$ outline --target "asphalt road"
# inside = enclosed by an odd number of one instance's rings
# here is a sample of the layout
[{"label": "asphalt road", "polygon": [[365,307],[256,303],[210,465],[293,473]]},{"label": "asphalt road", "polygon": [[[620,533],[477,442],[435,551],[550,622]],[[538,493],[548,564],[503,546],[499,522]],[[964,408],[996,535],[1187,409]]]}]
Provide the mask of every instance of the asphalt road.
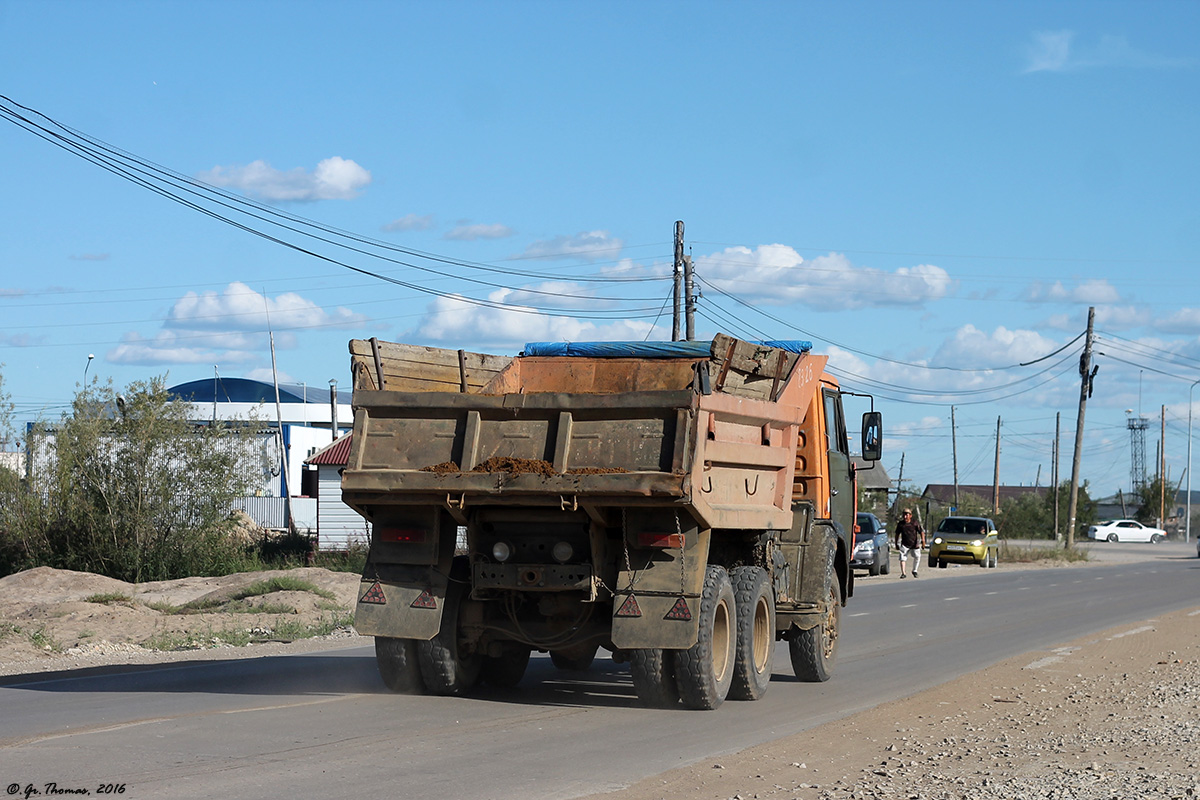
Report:
[{"label": "asphalt road", "polygon": [[792,678],[786,647],[777,648],[773,682],[764,702],[726,703],[715,712],[659,711],[639,707],[626,668],[601,658],[587,674],[560,673],[545,656],[534,658],[522,686],[508,691],[485,690],[470,698],[409,697],[385,693],[376,674],[372,649],[359,647],[289,656],[118,668],[0,679],[0,791],[15,796],[47,796],[47,785],[97,794],[120,787],[128,798],[274,798],[367,797],[446,798],[566,798],[615,788],[677,766],[776,739],[933,686],[1007,658],[1118,625],[1139,623],[1162,612],[1200,605],[1200,562],[1193,546],[1163,544],[1146,551],[1154,560],[1066,569],[986,570],[963,568],[956,574],[902,581],[862,579],[845,613],[837,673],[827,684],[803,684]]}]

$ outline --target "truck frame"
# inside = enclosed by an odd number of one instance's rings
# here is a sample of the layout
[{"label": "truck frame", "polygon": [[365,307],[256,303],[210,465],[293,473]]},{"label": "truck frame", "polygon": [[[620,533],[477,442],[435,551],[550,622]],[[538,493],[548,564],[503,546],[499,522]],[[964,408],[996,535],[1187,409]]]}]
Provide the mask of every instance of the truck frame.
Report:
[{"label": "truck frame", "polygon": [[[601,646],[630,667],[635,692],[645,705],[713,709],[728,698],[756,700],[769,688],[776,640],[787,641],[794,674],[803,681],[824,681],[831,676],[837,653],[841,609],[854,590],[850,560],[857,494],[839,385],[807,342],[753,343],[718,334],[711,342],[535,344],[513,358],[366,340],[350,342],[355,414],[350,455],[342,480],[343,499],[371,523],[371,539],[354,620],[359,633],[375,636],[377,663],[385,684],[394,691],[460,695],[480,681],[505,688],[521,681],[532,651],[546,651],[561,669],[587,669]],[[881,416],[873,410],[863,415],[863,457],[878,460],[882,439]]]}]

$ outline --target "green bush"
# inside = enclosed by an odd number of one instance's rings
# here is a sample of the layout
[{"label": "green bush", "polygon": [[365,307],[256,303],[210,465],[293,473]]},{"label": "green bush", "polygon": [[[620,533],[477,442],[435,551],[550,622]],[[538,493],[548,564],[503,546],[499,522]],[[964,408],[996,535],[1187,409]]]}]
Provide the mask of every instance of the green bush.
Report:
[{"label": "green bush", "polygon": [[110,385],[85,387],[76,395],[70,412],[53,425],[37,425],[25,442],[30,476],[25,482],[5,471],[0,477],[0,575],[40,565],[91,572],[134,582],[198,575],[216,575],[256,568],[260,563],[257,554],[232,538],[231,502],[249,486],[246,454],[255,444],[222,425],[195,425],[188,421],[189,404],[171,402],[162,378],[133,383],[119,396]]}]

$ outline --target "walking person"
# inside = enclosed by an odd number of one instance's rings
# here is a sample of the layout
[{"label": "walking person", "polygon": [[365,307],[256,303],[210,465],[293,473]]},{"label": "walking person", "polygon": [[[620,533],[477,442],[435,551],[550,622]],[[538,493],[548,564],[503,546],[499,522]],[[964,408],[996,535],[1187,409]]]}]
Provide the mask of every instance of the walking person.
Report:
[{"label": "walking person", "polygon": [[902,518],[895,530],[895,542],[900,555],[900,578],[906,578],[906,563],[909,557],[913,557],[912,573],[913,577],[917,578],[922,549],[926,548],[926,534],[922,527],[914,518],[910,509],[903,509]]}]

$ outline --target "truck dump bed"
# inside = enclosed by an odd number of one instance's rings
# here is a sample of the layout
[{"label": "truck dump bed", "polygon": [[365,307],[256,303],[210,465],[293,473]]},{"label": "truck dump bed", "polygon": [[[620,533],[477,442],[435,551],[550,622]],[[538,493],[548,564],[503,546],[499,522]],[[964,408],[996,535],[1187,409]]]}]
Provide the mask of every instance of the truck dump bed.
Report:
[{"label": "truck dump bed", "polygon": [[684,347],[660,347],[649,356],[614,344],[584,348],[582,355],[527,355],[511,358],[361,340],[351,342],[355,419],[351,452],[342,483],[344,500],[368,517],[385,505],[435,505],[461,510],[473,505],[506,505],[593,509],[609,506],[662,505],[687,508],[706,528],[787,529],[791,524],[792,485],[796,470],[798,430],[816,392],[827,359],[797,347],[787,349],[718,336],[710,343],[675,343]]}]

